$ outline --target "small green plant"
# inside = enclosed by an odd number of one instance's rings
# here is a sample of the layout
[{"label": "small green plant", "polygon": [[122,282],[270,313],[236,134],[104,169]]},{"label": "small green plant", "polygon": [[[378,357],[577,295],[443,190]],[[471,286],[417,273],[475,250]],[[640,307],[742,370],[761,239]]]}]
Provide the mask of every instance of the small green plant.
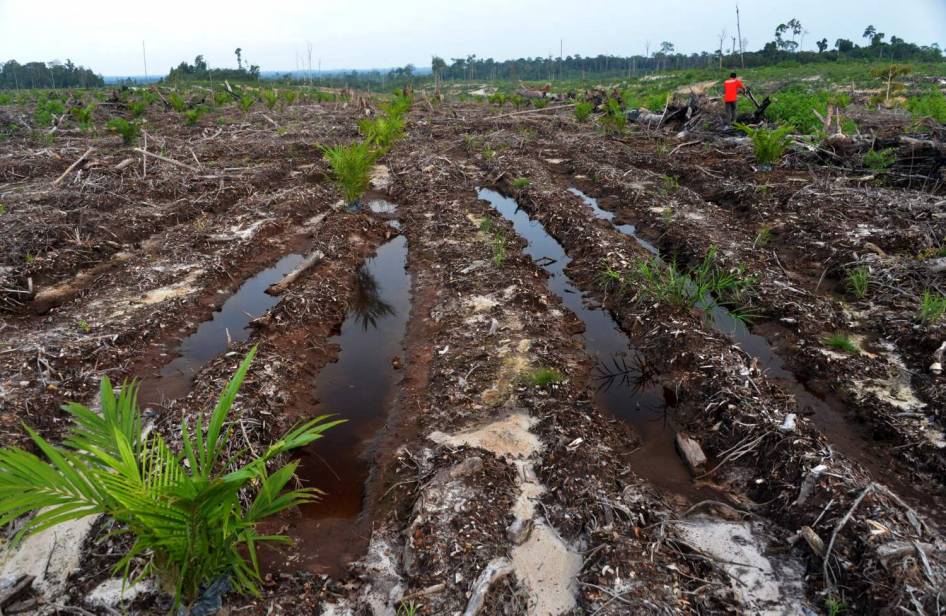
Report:
[{"label": "small green plant", "polygon": [[526,177],[516,177],[511,183],[513,188],[517,190],[523,190],[531,185],[531,180]]},{"label": "small green plant", "polygon": [[670,226],[674,220],[675,214],[674,209],[670,206],[666,206],[660,211],[661,220],[665,226]]},{"label": "small green plant", "polygon": [[533,387],[540,388],[544,388],[550,385],[561,383],[565,380],[565,375],[556,369],[544,367],[532,370],[524,375],[524,380]]},{"label": "small green plant", "polygon": [[481,152],[485,160],[492,160],[496,158],[498,152],[492,148],[489,144],[484,143],[481,148]]},{"label": "small green plant", "polygon": [[38,512],[25,520],[13,541],[67,521],[101,513],[117,523],[118,533],[131,536],[131,547],[113,568],[129,582],[155,575],[163,589],[175,595],[175,607],[189,604],[199,597],[201,589],[218,580],[227,580],[240,592],[257,594],[260,577],[256,549],[263,542],[287,542],[287,537],[258,534],[257,524],[282,511],[315,500],[319,491],[311,488],[285,490],[295,473],[297,462],[289,462],[271,473],[267,467],[289,452],[321,438],[323,432],[339,423],[323,415],[287,432],[259,456],[229,449],[234,430],[227,417],[255,353],[254,347],[240,365],[206,422],[198,414],[194,428],[186,417],[181,425],[182,452],[175,452],[157,430],[144,431],[135,383],[125,383],[116,397],[108,377],[101,380],[99,412],[73,402],[63,407],[75,422],[61,446],[54,446],[27,427],[39,455],[11,446],[0,450],[0,526],[31,512]]},{"label": "small green plant", "polygon": [[514,94],[510,99],[512,103],[516,109],[520,109],[528,104],[529,99],[526,98],[519,94]]},{"label": "small green plant", "polygon": [[397,616],[416,616],[420,607],[423,605],[418,604],[411,600],[406,602],[402,601],[398,608]]},{"label": "small green plant", "polygon": [[0,215],[2,215],[6,213],[6,208],[4,204],[0,203]]},{"label": "small green plant", "polygon": [[362,119],[358,124],[359,131],[366,141],[376,147],[381,155],[387,153],[395,142],[403,136],[404,130],[404,120],[398,115],[384,114],[372,119]]},{"label": "small green plant", "polygon": [[827,598],[825,601],[825,606],[828,616],[838,616],[847,611],[847,606],[842,600],[834,598]]},{"label": "small green plant", "polygon": [[91,326],[88,322],[81,318],[77,323],[78,328],[84,333],[89,333],[91,330]]},{"label": "small green plant", "polygon": [[196,126],[199,120],[204,114],[204,109],[199,107],[195,108],[186,110],[183,114],[185,118],[185,123],[189,126]]},{"label": "small green plant", "polygon": [[41,99],[37,102],[34,114],[34,119],[37,125],[42,126],[49,126],[53,124],[57,116],[62,116],[65,112],[64,104],[57,99]]},{"label": "small green plant", "polygon": [[906,105],[916,121],[926,118],[930,118],[942,124],[946,124],[946,96],[939,90],[934,88],[925,94],[908,98]]},{"label": "small green plant", "polygon": [[851,354],[857,353],[858,349],[857,345],[852,338],[841,332],[837,332],[826,337],[823,341],[827,347]]},{"label": "small green plant", "polygon": [[359,142],[347,146],[323,147],[324,157],[332,169],[335,182],[342,192],[346,203],[351,204],[356,203],[368,188],[370,179],[370,173],[376,158],[376,153],[370,144],[366,142]]},{"label": "small green plant", "polygon": [[292,105],[295,101],[297,97],[297,91],[290,89],[286,89],[281,92],[284,103],[287,107]]},{"label": "small green plant", "polygon": [[92,118],[94,110],[96,106],[95,103],[91,103],[83,107],[76,107],[72,108],[72,113],[81,129],[87,131],[92,127]]},{"label": "small green plant", "polygon": [[532,98],[532,104],[534,108],[539,109],[543,109],[547,107],[549,103],[549,99],[542,97]]},{"label": "small green plant", "polygon": [[599,273],[598,278],[598,284],[606,293],[615,293],[622,296],[626,290],[627,282],[625,277],[620,270],[615,268],[607,263]]},{"label": "small green plant", "polygon": [[736,123],[736,128],[748,135],[752,141],[754,154],[758,163],[765,165],[770,165],[780,160],[784,154],[791,139],[787,136],[795,129],[790,125],[785,125],[772,130],[761,128],[756,129],[743,124]]},{"label": "small green plant", "polygon": [[929,290],[925,290],[921,300],[920,313],[920,320],[928,324],[932,324],[940,320],[946,313],[946,296],[938,292],[934,293]]},{"label": "small green plant", "polygon": [[182,113],[186,110],[188,106],[186,100],[177,92],[171,92],[167,98],[168,103],[169,103],[174,111],[178,113]]},{"label": "small green plant", "polygon": [[626,128],[627,119],[619,102],[613,98],[609,98],[605,107],[605,113],[600,117],[599,122],[606,133],[615,134],[622,134]]},{"label": "small green plant", "polygon": [[662,188],[664,193],[667,194],[673,193],[679,190],[680,186],[679,180],[675,177],[670,175],[663,175],[662,178]]},{"label": "small green plant", "polygon": [[274,109],[279,99],[279,93],[274,89],[269,90],[262,90],[260,93],[261,98],[264,102],[267,108],[271,110]]},{"label": "small green plant", "polygon": [[885,172],[896,162],[897,158],[896,150],[892,148],[877,150],[869,150],[863,157],[862,162],[865,167],[879,173]]},{"label": "small green plant", "polygon": [[232,99],[229,93],[225,91],[216,91],[213,97],[213,101],[216,106],[224,106],[228,104]]},{"label": "small green plant", "polygon": [[496,92],[488,97],[488,101],[492,104],[494,104],[500,108],[504,106],[507,101],[507,98],[505,94],[501,92]]},{"label": "small green plant", "polygon": [[243,94],[245,95],[241,96],[238,102],[241,110],[244,114],[247,113],[254,103],[256,99],[252,96],[248,94]]},{"label": "small green plant", "polygon": [[393,94],[391,101],[386,105],[381,108],[392,118],[400,117],[408,113],[412,107],[413,103],[412,95],[406,93],[400,90],[396,90]]},{"label": "small green plant", "polygon": [[859,300],[864,299],[868,293],[870,282],[870,271],[868,267],[864,266],[859,266],[849,270],[846,274],[845,281],[846,288],[851,295]]},{"label": "small green plant", "polygon": [[122,118],[114,118],[107,123],[107,128],[119,134],[122,138],[123,144],[128,145],[134,144],[140,133],[140,127],[138,123],[134,122],[130,122]]},{"label": "small green plant", "polygon": [[576,103],[575,110],[575,117],[578,122],[583,123],[587,121],[594,109],[594,105],[589,102]]},{"label": "small green plant", "polygon": [[502,266],[507,257],[507,248],[508,242],[503,230],[495,228],[491,218],[487,217],[480,222],[479,229],[486,238],[486,240],[492,251],[492,261],[497,267]]},{"label": "small green plant", "polygon": [[761,226],[754,240],[753,247],[763,248],[769,245],[771,242],[773,235],[771,227],[767,226]]},{"label": "small green plant", "polygon": [[137,100],[129,102],[129,109],[133,117],[136,118],[141,117],[144,113],[148,105],[143,101]]}]

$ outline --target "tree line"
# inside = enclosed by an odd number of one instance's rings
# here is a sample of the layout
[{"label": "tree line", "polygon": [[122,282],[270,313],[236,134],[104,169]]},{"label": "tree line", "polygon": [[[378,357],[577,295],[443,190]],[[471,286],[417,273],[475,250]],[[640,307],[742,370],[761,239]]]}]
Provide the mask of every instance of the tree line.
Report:
[{"label": "tree line", "polygon": [[47,62],[30,62],[23,64],[11,59],[0,65],[0,89],[58,88],[69,87],[99,87],[104,85],[103,77],[94,73],[91,69],[76,65],[68,58],[65,64],[58,61]]}]

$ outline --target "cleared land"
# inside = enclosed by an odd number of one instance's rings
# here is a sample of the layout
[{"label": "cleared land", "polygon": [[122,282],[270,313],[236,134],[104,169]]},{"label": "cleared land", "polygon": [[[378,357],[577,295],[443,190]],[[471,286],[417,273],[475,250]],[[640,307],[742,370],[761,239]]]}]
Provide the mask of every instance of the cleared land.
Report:
[{"label": "cleared land", "polygon": [[[675,129],[637,129],[610,137],[565,109],[518,115],[480,103],[414,101],[404,137],[380,161],[364,208],[344,208],[318,145],[354,142],[365,109],[352,101],[214,109],[192,126],[158,102],[146,111],[143,138],[134,147],[105,132],[89,134],[64,121],[50,144],[21,133],[1,143],[0,444],[25,444],[24,421],[55,441],[67,426],[63,401],[94,402],[100,378],[140,378],[149,421],[173,440],[181,418],[211,409],[223,384],[252,345],[260,349],[237,403],[232,450],[263,448],[282,430],[317,413],[334,412],[352,420],[303,453],[303,478],[327,492],[322,503],[272,523],[298,540],[296,548],[266,554],[263,598],[227,597],[224,604],[241,613],[369,613],[420,605],[418,613],[599,613],[801,613],[843,604],[852,613],[943,610],[946,473],[946,391],[939,367],[946,330],[942,316],[922,312],[924,300],[946,293],[943,125],[914,126],[909,114],[871,110],[856,91],[848,111],[862,133],[889,140],[897,160],[879,172],[864,166],[862,140],[793,147],[773,169],[758,166],[747,141],[705,126],[680,136]],[[123,549],[106,524],[90,522],[63,541],[30,544],[39,562],[20,557],[3,574],[30,573],[38,578],[16,601],[44,601],[105,613],[110,609],[89,602]],[[131,611],[160,613],[169,607],[165,595],[145,593],[132,600]],[[118,98],[95,109],[96,125],[129,112]],[[274,293],[264,290],[304,262],[309,265]],[[14,120],[28,108],[8,105],[2,112]],[[693,294],[704,273],[715,285]]]}]

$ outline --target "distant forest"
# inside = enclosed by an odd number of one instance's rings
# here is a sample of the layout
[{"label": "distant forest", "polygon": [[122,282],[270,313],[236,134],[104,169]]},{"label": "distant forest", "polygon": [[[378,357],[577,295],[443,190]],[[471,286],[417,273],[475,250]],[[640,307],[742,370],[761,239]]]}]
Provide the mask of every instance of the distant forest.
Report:
[{"label": "distant forest", "polygon": [[29,62],[23,65],[14,60],[10,60],[0,65],[0,89],[56,88],[69,87],[99,87],[105,85],[102,76],[96,74],[90,69],[73,64],[68,58],[65,64],[55,61],[47,63],[43,62]]}]

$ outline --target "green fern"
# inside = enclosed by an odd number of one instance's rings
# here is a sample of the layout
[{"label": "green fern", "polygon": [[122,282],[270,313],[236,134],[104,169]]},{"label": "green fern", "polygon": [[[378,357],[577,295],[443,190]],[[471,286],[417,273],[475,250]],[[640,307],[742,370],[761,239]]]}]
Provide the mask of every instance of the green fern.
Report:
[{"label": "green fern", "polygon": [[[289,541],[285,536],[259,535],[256,524],[280,511],[315,500],[319,492],[312,488],[283,491],[296,472],[296,461],[269,472],[267,465],[279,456],[317,440],[323,432],[341,422],[320,416],[288,432],[258,457],[242,464],[243,452],[227,452],[232,430],[227,424],[228,414],[257,349],[252,349],[222,393],[215,409],[205,423],[199,414],[192,429],[187,418],[181,424],[182,452],[176,453],[155,430],[145,436],[134,383],[124,385],[116,398],[108,378],[101,380],[101,413],[75,403],[63,407],[76,423],[61,446],[51,445],[32,429],[26,428],[43,458],[18,448],[0,448],[0,527],[35,511],[35,515],[25,519],[14,540],[87,515],[103,514],[116,521],[121,533],[132,536],[133,545],[114,567],[129,582],[133,563],[145,562],[133,581],[154,575],[166,590],[173,593],[177,605],[195,600],[203,588],[216,580],[227,579],[238,592],[258,594],[259,571],[256,548],[260,543]],[[240,495],[250,497],[246,505]]]}]

